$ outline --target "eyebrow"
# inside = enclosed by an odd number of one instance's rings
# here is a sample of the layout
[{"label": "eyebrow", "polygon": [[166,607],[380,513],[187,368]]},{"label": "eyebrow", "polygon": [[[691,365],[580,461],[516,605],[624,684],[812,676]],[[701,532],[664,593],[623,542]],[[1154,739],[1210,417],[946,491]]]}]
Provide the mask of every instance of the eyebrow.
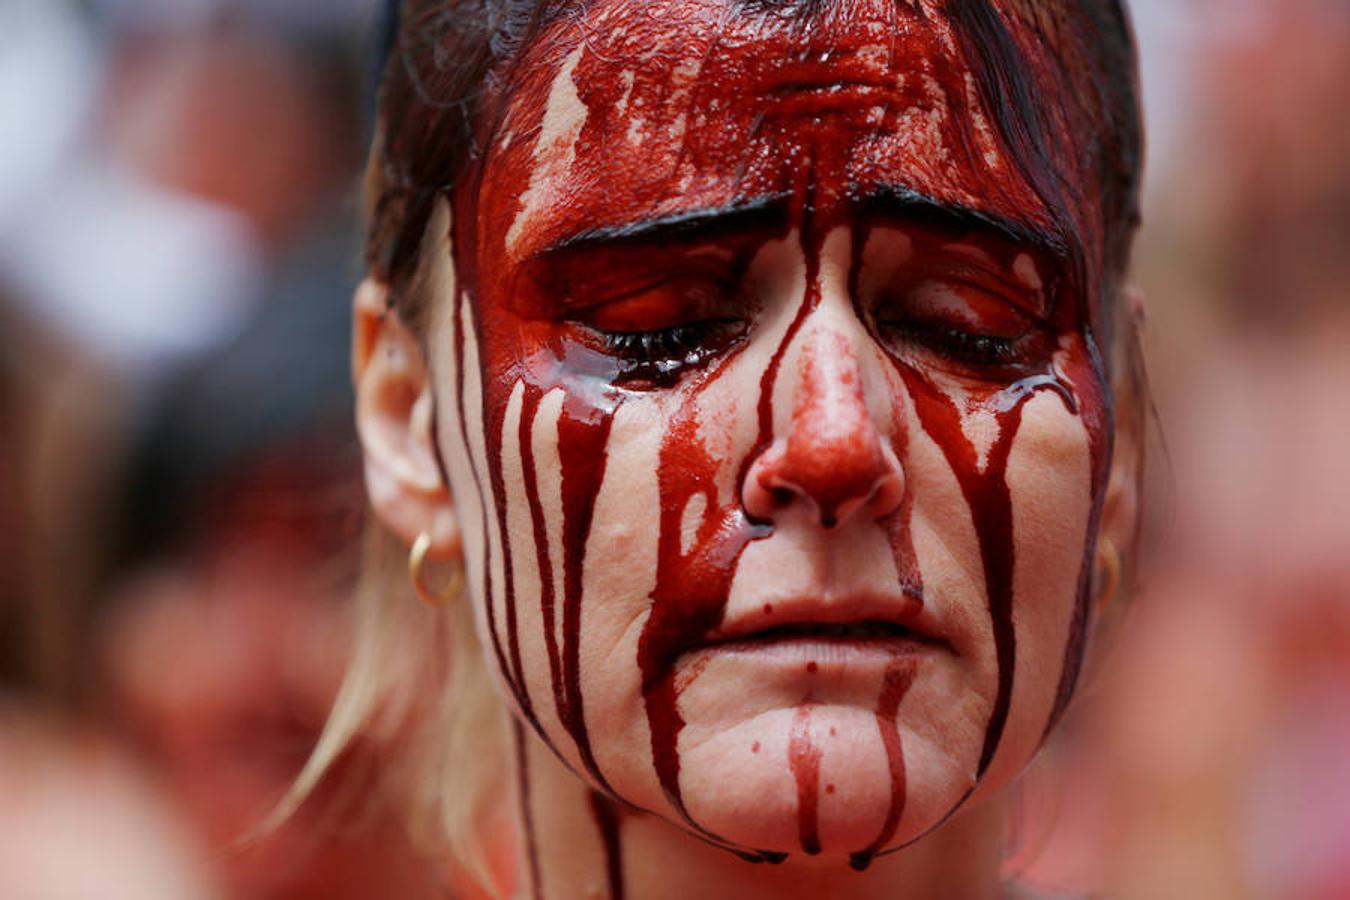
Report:
[{"label": "eyebrow", "polygon": [[749,231],[770,232],[784,229],[787,225],[787,194],[776,194],[738,201],[715,207],[699,208],[617,225],[596,227],[572,234],[532,254],[537,259],[560,253],[583,252],[590,249],[628,243],[695,243],[712,239],[723,233]]},{"label": "eyebrow", "polygon": [[938,199],[902,185],[886,185],[869,192],[860,202],[865,214],[929,225],[956,232],[984,232],[1043,252],[1062,263],[1070,254],[1065,241],[1056,231],[990,211]]},{"label": "eyebrow", "polygon": [[[694,243],[711,240],[723,233],[753,231],[774,233],[788,227],[789,193],[779,193],[734,202],[720,206],[699,208],[620,224],[593,228],[571,234],[531,254],[537,260],[623,244]],[[1041,251],[1062,262],[1070,256],[1064,239],[1053,230],[987,210],[941,200],[904,185],[883,185],[860,197],[857,203],[861,218],[882,217],[931,226],[955,232],[984,232]]]}]

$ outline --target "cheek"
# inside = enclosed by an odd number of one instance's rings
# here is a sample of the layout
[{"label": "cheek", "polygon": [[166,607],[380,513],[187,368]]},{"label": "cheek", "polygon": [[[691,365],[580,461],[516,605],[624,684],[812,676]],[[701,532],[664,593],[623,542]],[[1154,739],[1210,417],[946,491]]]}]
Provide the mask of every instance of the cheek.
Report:
[{"label": "cheek", "polygon": [[[502,587],[493,593],[490,614],[483,617],[496,641],[506,644],[506,665],[501,667],[524,712],[553,734],[563,728],[553,696],[554,672],[559,671],[559,587],[563,582],[561,477],[558,464],[557,441],[563,398],[560,390],[541,395],[518,381],[508,401],[502,432],[502,470],[503,501],[491,507],[492,531],[504,525],[505,543],[510,560],[511,585],[504,584],[507,566],[501,565]],[[484,585],[484,596],[492,585]]]},{"label": "cheek", "polygon": [[664,418],[657,404],[631,401],[620,408],[613,425],[607,471],[597,498],[585,563],[580,638],[580,680],[597,759],[615,791],[625,797],[656,797],[660,792],[649,764],[635,766],[633,761],[649,759],[650,738],[643,709],[637,664],[639,641],[650,610],[650,598],[657,586],[658,548],[661,503],[658,473]]},{"label": "cheek", "polygon": [[[452,348],[433,369],[437,391],[435,438],[440,458],[445,468],[462,537],[467,591],[478,613],[482,613],[491,594],[490,575],[495,575],[493,559],[500,555],[494,547],[496,505],[487,491],[487,436],[482,427],[484,408],[479,350],[468,305],[450,282],[449,287],[454,301],[445,304],[446,314],[434,318],[427,338],[432,345]],[[492,642],[485,615],[476,615],[481,644],[486,647]]]},{"label": "cheek", "polygon": [[[726,560],[727,571],[704,569],[708,547],[721,547],[741,526],[738,480],[742,460],[754,440],[757,427],[754,354],[743,353],[672,393],[630,396],[615,419],[608,474],[598,499],[587,558],[581,674],[588,714],[592,718],[597,758],[617,793],[644,808],[670,811],[661,768],[654,756],[653,742],[666,750],[679,745],[678,728],[672,729],[669,717],[648,707],[654,701],[643,692],[643,675],[662,670],[650,665],[666,635],[683,629],[717,607],[717,580],[734,566],[734,559]],[[680,696],[686,685],[682,682],[673,689]]]},{"label": "cheek", "polygon": [[[601,753],[631,754],[640,749],[640,738],[629,726],[636,721],[634,660],[637,628],[654,586],[657,523],[660,416],[650,403],[622,403],[599,409],[562,387],[545,389],[524,380],[511,385],[501,418],[500,446],[488,440],[488,472],[487,580],[482,589],[485,632],[499,669],[520,710],[574,766],[605,786]],[[501,402],[494,394],[490,408]]]},{"label": "cheek", "polygon": [[1002,744],[989,770],[989,783],[997,785],[1014,776],[1037,750],[1047,730],[1068,668],[1076,666],[1081,648],[1075,637],[1075,618],[1086,613],[1083,587],[1091,557],[1089,544],[1094,492],[1092,446],[1083,420],[1069,412],[1056,396],[1040,395],[1027,404],[1022,425],[1009,457],[1007,477],[1013,512],[1013,621],[1017,652],[1008,724]]},{"label": "cheek", "polygon": [[[740,461],[754,442],[762,347],[731,355],[723,366],[670,392],[624,394],[599,388],[584,375],[567,381],[560,367],[535,368],[523,379],[510,360],[529,356],[519,350],[527,336],[495,314],[477,331],[472,313],[481,306],[459,298],[433,335],[453,350],[439,377],[438,429],[464,534],[467,574],[476,603],[481,644],[505,695],[573,767],[624,796],[659,808],[665,801],[652,764],[652,741],[642,688],[641,643],[662,583],[661,538],[674,532],[679,551],[665,567],[668,584],[678,584],[685,569],[678,560],[721,534],[722,526],[738,518]],[[681,496],[680,485],[688,480],[697,488]]]},{"label": "cheek", "polygon": [[981,752],[989,729],[999,681],[993,625],[986,593],[980,534],[956,470],[945,448],[922,426],[906,393],[896,405],[897,428],[905,435],[903,461],[910,507],[904,512],[905,527],[891,538],[903,537],[910,547],[897,547],[897,563],[912,560],[913,580],[922,587],[925,604],[942,627],[955,652],[951,665],[923,672],[900,707],[909,790],[902,838],[911,839],[946,816],[978,780]]}]

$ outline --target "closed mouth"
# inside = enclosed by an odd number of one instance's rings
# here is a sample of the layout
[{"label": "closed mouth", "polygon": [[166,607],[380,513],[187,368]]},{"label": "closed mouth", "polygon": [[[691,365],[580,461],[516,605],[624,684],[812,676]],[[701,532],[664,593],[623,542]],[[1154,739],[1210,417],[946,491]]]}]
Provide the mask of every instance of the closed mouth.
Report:
[{"label": "closed mouth", "polygon": [[761,605],[748,604],[683,652],[769,653],[782,658],[817,655],[840,662],[859,659],[858,654],[908,655],[935,652],[956,653],[940,622],[925,614],[921,589],[902,586],[900,590],[877,593],[818,593],[814,591],[771,598]]},{"label": "closed mouth", "polygon": [[713,646],[746,642],[766,642],[808,639],[814,640],[868,641],[873,640],[914,640],[919,638],[911,629],[897,623],[883,620],[870,619],[854,622],[799,622],[779,624],[757,631],[730,637],[713,642]]},{"label": "closed mouth", "polygon": [[775,651],[817,659],[823,664],[827,662],[846,663],[860,653],[880,653],[888,656],[922,654],[945,651],[952,652],[952,647],[945,639],[922,633],[899,622],[875,618],[865,618],[851,621],[797,621],[779,622],[754,630],[744,630],[716,635],[700,645],[696,650],[726,653],[749,653]]}]

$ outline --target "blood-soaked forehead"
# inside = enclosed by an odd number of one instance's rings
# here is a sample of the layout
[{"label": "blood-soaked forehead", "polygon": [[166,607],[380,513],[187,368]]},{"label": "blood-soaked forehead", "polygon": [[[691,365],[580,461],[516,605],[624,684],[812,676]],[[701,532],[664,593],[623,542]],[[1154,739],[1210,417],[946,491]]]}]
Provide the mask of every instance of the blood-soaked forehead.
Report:
[{"label": "blood-soaked forehead", "polygon": [[904,191],[1025,225],[1028,231],[1063,232],[1053,212],[1025,176],[984,102],[957,27],[932,0],[863,0],[809,4],[737,0],[598,0],[580,17],[562,17],[528,49],[513,71],[504,112],[486,155],[478,200],[479,234],[504,240],[504,245],[479,249],[515,260],[583,233],[623,228],[637,221],[669,218],[696,211],[752,206],[778,197],[788,211],[810,207],[816,222],[827,225],[877,193]]}]

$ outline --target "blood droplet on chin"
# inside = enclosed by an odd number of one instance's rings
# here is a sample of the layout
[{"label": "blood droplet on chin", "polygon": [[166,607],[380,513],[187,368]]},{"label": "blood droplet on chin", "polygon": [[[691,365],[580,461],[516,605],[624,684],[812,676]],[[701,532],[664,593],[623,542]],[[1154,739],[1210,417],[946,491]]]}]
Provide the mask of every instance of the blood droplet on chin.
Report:
[{"label": "blood droplet on chin", "polygon": [[793,724],[789,745],[789,763],[797,785],[798,801],[798,830],[802,851],[808,855],[818,855],[822,850],[819,834],[818,808],[819,800],[819,778],[822,750],[814,744],[810,731],[812,706],[806,705],[798,708]]}]

